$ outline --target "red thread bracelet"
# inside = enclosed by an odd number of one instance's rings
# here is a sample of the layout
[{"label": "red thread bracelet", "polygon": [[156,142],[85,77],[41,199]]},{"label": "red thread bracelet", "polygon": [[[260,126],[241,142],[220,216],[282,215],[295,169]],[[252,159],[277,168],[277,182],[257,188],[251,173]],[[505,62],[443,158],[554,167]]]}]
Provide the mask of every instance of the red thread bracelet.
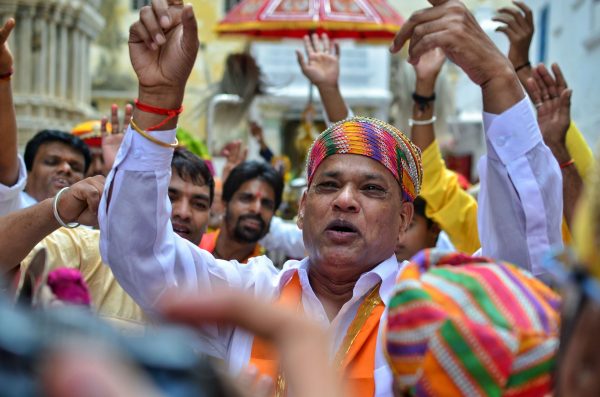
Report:
[{"label": "red thread bracelet", "polygon": [[154,114],[167,116],[163,121],[156,125],[145,130],[150,131],[157,130],[165,124],[170,120],[179,115],[183,110],[183,105],[178,109],[167,109],[156,107],[149,105],[141,103],[137,98],[134,101],[136,107],[141,111]]},{"label": "red thread bracelet", "polygon": [[0,75],[0,80],[10,80],[10,79],[14,72],[13,68],[11,68],[8,72],[1,74]]},{"label": "red thread bracelet", "polygon": [[575,162],[575,160],[574,159],[570,159],[570,160],[565,162],[561,164],[560,165],[560,169],[563,169],[569,166],[574,164]]}]

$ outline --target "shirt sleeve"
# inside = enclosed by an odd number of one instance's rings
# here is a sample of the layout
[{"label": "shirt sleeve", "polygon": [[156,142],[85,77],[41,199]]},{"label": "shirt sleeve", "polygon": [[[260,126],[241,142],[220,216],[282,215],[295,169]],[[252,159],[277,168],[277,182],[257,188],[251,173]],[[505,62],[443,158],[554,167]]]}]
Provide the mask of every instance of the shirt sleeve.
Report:
[{"label": "shirt sleeve", "polygon": [[302,231],[295,223],[285,221],[278,217],[273,217],[270,224],[269,233],[259,242],[263,247],[269,251],[278,251],[282,252],[288,257],[297,259],[305,257],[305,247],[304,247]]},{"label": "shirt sleeve", "polygon": [[[166,291],[170,289],[204,291],[209,292],[214,288],[223,286],[247,290],[251,293],[258,289],[264,295],[268,295],[269,287],[277,271],[270,261],[264,257],[256,258],[247,265],[241,265],[235,261],[216,260],[212,255],[174,233],[170,219],[171,207],[168,195],[173,149],[157,145],[134,132],[129,128],[122,143],[113,167],[107,178],[99,209],[99,221],[101,233],[100,248],[103,260],[107,263],[121,285],[148,315],[156,315],[155,305]],[[232,330],[220,327],[206,327],[201,330],[202,341],[201,345],[204,352],[220,358],[226,357],[227,346]],[[173,142],[176,130],[151,132],[154,137],[165,142]]]},{"label": "shirt sleeve", "polygon": [[483,255],[513,263],[530,271],[537,276],[543,275],[544,271],[541,265],[543,255],[552,247],[562,245],[561,231],[562,209],[562,178],[558,165],[551,152],[544,144],[534,113],[526,98],[500,115],[484,113],[484,126],[486,134],[487,155],[482,157],[478,165],[479,169],[481,188],[479,196],[479,229]]},{"label": "shirt sleeve", "polygon": [[23,159],[20,155],[18,156],[19,162],[19,174],[17,182],[12,186],[0,184],[0,217],[28,206],[27,204],[23,202],[22,194],[24,191],[27,181],[27,173]]},{"label": "shirt sleeve", "polygon": [[470,254],[476,251],[480,246],[477,222],[477,201],[460,187],[457,175],[447,168],[440,152],[438,143],[435,141],[422,152],[423,173],[423,181],[420,195],[426,202],[426,216],[431,219],[446,233],[457,250]]}]

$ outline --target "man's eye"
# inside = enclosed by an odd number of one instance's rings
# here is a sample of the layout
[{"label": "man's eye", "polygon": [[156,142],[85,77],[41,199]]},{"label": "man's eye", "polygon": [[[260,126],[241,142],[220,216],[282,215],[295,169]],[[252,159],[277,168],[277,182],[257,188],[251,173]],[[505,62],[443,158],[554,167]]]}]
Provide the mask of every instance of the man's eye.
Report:
[{"label": "man's eye", "polygon": [[198,210],[203,211],[208,210],[209,208],[207,204],[203,202],[195,202],[194,204],[193,202],[193,207]]},{"label": "man's eye", "polygon": [[320,191],[331,191],[336,190],[338,186],[337,185],[335,182],[331,181],[325,181],[327,182],[322,182],[318,184],[317,185],[317,190]]},{"label": "man's eye", "polygon": [[362,189],[367,195],[378,198],[382,198],[386,196],[387,194],[387,190],[382,187],[378,185],[368,184],[370,185],[365,185]]},{"label": "man's eye", "polygon": [[44,163],[48,165],[56,165],[58,163],[56,159],[52,158],[48,158],[50,159],[45,159]]}]

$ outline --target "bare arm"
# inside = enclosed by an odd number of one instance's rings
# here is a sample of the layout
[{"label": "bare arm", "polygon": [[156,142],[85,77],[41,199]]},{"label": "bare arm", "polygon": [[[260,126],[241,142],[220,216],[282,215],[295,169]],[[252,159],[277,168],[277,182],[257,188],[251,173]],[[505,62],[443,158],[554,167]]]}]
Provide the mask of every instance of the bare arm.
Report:
[{"label": "bare arm", "polygon": [[568,151],[566,143],[567,132],[571,122],[570,111],[572,90],[568,89],[567,84],[558,65],[553,63],[552,68],[554,75],[553,77],[544,65],[540,65],[532,70],[532,76],[527,82],[528,91],[538,111],[538,121],[544,141],[551,150],[556,160],[560,164],[563,178],[563,213],[568,226],[572,228],[576,205],[583,188],[583,181],[574,164],[569,162],[573,159]]},{"label": "bare arm", "polygon": [[339,86],[339,72],[340,74],[339,62],[340,52],[338,43],[331,43],[327,35],[323,34],[320,38],[317,34],[313,34],[310,38],[308,35],[304,37],[304,42],[307,58],[306,62],[300,51],[296,51],[298,61],[303,73],[318,89],[325,111],[330,122],[335,122],[343,120],[348,117],[348,110],[340,91]]},{"label": "bare arm", "polygon": [[[435,92],[435,86],[438,75],[446,58],[440,49],[434,49],[423,56],[418,64],[414,65],[416,77],[415,94],[424,97],[431,97]],[[420,124],[414,124],[411,128],[411,139],[415,145],[423,151],[433,143],[435,139],[434,122],[422,125]],[[431,120],[434,115],[434,100],[422,105],[416,102],[413,105],[413,112],[412,119],[417,121]]]},{"label": "bare arm", "polygon": [[[0,219],[0,274],[7,272],[17,266],[42,239],[60,227],[53,213],[53,204],[54,198],[49,198],[37,204],[10,214]],[[104,176],[87,178],[73,185],[61,195],[57,207],[58,212],[65,223],[76,221],[82,224],[91,225],[97,225],[97,210],[104,183]]]},{"label": "bare arm", "polygon": [[[17,144],[17,130],[15,109],[13,104],[12,89],[10,77],[4,79],[0,79],[0,184],[11,186],[17,182],[19,174],[19,162],[17,156],[18,147]],[[13,68],[13,57],[8,47],[7,40],[11,32],[15,25],[15,20],[10,17],[0,31],[0,75],[8,75]]]}]

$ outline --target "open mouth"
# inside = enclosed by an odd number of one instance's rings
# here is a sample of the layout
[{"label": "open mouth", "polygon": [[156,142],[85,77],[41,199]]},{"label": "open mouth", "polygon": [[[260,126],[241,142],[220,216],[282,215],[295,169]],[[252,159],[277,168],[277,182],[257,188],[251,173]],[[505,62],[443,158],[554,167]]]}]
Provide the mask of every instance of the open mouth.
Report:
[{"label": "open mouth", "polygon": [[70,184],[67,179],[59,177],[55,177],[57,178],[53,178],[53,183],[56,187],[61,188],[70,186]]},{"label": "open mouth", "polygon": [[351,223],[347,221],[341,220],[335,220],[330,223],[325,230],[326,235],[335,243],[341,244],[348,243],[352,241],[360,235],[358,228]]},{"label": "open mouth", "polygon": [[175,223],[173,223],[173,229],[176,233],[180,235],[184,234],[188,234],[190,233],[190,229],[187,226]]}]

